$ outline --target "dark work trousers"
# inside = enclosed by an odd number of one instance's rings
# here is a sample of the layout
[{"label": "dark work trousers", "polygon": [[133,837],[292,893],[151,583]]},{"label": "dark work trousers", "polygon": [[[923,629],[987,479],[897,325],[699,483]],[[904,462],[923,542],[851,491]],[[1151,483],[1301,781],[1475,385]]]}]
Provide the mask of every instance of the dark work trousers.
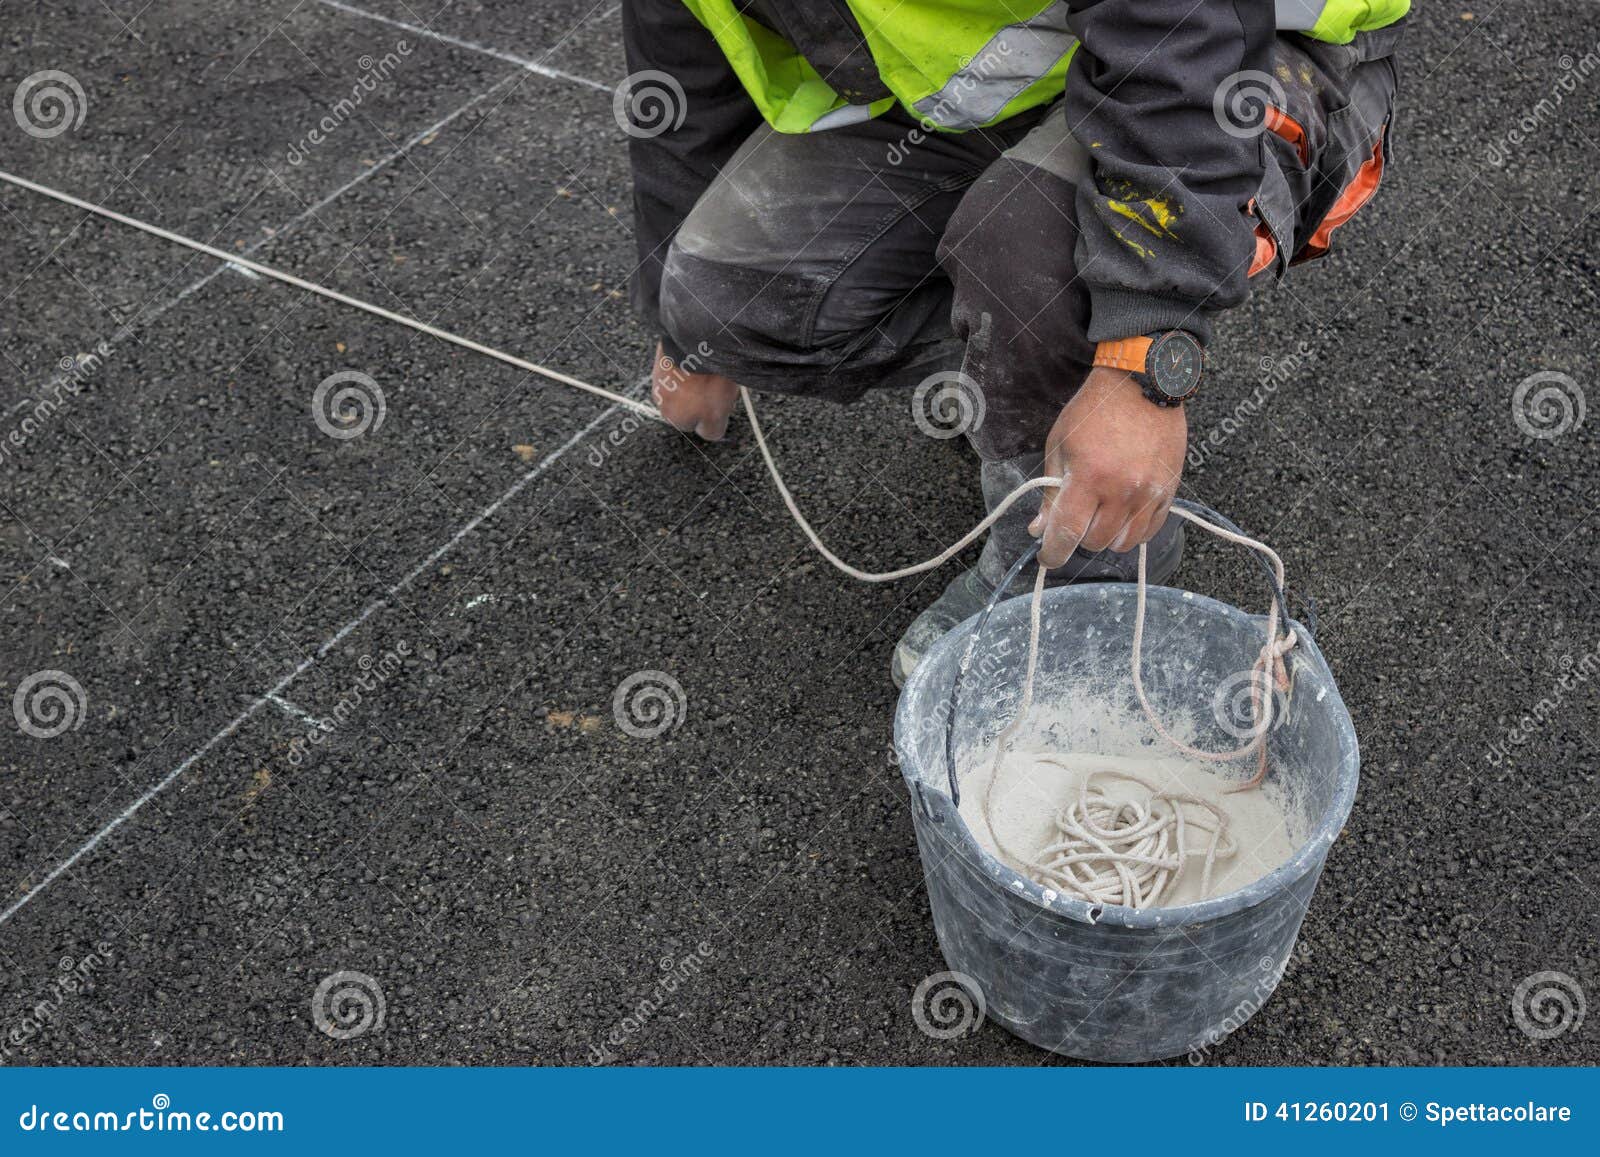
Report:
[{"label": "dark work trousers", "polygon": [[[981,396],[982,423],[967,433],[983,462],[983,489],[989,506],[1040,469],[1047,432],[1090,368],[1089,293],[1078,273],[1075,187],[1090,178],[1087,153],[1070,132],[1059,102],[987,130],[950,134],[923,130],[910,116],[894,113],[839,129],[790,136],[760,127],[727,164],[680,227],[664,261],[660,319],[664,332],[694,359],[693,371],[722,373],[753,389],[849,402],[871,388],[913,387],[935,375],[959,373]],[[1375,185],[1393,109],[1395,76],[1390,59],[1352,63],[1336,80],[1299,42],[1279,37],[1276,65],[1285,114],[1261,134],[1266,176],[1251,211],[1258,237],[1256,285],[1280,277],[1291,261],[1323,251],[1328,222],[1349,216],[1355,186]],[[992,582],[1030,540],[1025,530],[1038,505],[1024,500],[996,526],[980,566]],[[1128,578],[1135,574],[1133,554],[1079,554],[1059,578]],[[1152,545],[1156,556],[1177,531],[1173,520]]]}]

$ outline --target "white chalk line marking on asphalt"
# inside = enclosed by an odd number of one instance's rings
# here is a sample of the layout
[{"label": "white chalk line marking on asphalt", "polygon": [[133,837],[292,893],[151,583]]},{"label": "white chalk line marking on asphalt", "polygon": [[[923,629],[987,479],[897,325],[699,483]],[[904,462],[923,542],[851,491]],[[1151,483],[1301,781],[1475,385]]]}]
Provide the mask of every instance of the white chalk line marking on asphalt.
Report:
[{"label": "white chalk line marking on asphalt", "polygon": [[311,726],[319,728],[323,725],[324,721],[312,715],[296,704],[277,694],[270,693],[262,697],[277,707],[286,715]]},{"label": "white chalk line marking on asphalt", "polygon": [[484,55],[520,67],[543,77],[570,81],[598,91],[613,92],[613,87],[582,76],[560,70],[512,53],[362,9],[338,0],[316,0],[319,4],[351,15],[391,26],[425,38]]},{"label": "white chalk line marking on asphalt", "polygon": [[395,323],[517,368],[605,399],[656,420],[664,420],[655,408],[635,399],[443,329],[409,316],[241,256],[236,257],[223,250],[68,193],[0,169],[0,181],[19,187],[217,259],[224,264],[233,261],[262,275],[304,291]]},{"label": "white chalk line marking on asphalt", "polygon": [[[618,409],[614,403],[519,479],[517,483],[466,524],[455,535],[321,645],[313,656],[300,664],[104,826],[0,915],[0,926],[5,923],[174,782],[208,752],[231,735],[339,643],[448,552]],[[247,255],[280,237],[376,173],[394,163],[429,136],[442,129],[500,89],[508,80],[502,80],[427,128],[268,235],[246,247],[242,252]],[[549,78],[565,80],[602,91],[611,91],[608,86],[509,54],[436,33],[330,0],[317,0],[324,5],[500,59]],[[223,257],[222,263],[137,321],[147,325],[210,283],[225,270],[248,273],[247,267]],[[113,341],[131,332],[132,324]]]},{"label": "white chalk line marking on asphalt", "polygon": [[[373,176],[406,156],[417,146],[496,93],[514,78],[512,73],[426,128],[414,134],[399,146],[307,208],[240,250],[241,255],[247,256],[295,231],[306,221]],[[108,349],[116,349],[137,329],[146,327],[208,285],[226,270],[254,281],[263,281],[261,275],[230,259],[222,259],[217,266],[152,309],[142,308],[106,342]]]},{"label": "white chalk line marking on asphalt", "polygon": [[306,658],[162,778],[135,799],[0,915],[1,926],[99,845],[199,761],[208,752],[232,735],[267,704],[281,705],[281,693],[340,642],[380,610],[505,505],[550,469],[556,462],[621,408],[613,403],[523,475],[512,486],[456,531],[450,539],[437,548],[322,644],[311,657]]},{"label": "white chalk line marking on asphalt", "polygon": [[[422,142],[443,129],[491,96],[512,79],[508,76],[469,100],[433,124],[412,135],[398,147],[266,235],[244,247],[240,252],[247,256],[295,231],[306,221],[373,176],[405,157]],[[262,280],[262,276],[233,260],[217,266],[150,313],[139,312],[126,329],[130,332],[134,325],[148,325],[207,285],[226,270],[256,281]],[[113,344],[124,336],[119,333]]]}]

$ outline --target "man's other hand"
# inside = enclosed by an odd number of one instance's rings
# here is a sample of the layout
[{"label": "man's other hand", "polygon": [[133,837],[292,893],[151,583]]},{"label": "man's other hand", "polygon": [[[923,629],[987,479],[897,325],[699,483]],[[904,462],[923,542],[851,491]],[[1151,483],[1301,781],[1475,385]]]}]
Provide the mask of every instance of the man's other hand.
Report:
[{"label": "man's other hand", "polygon": [[664,419],[677,430],[694,433],[707,441],[720,441],[725,435],[729,419],[738,400],[738,385],[722,375],[689,373],[684,370],[664,354],[662,347],[658,344],[652,374],[652,396]]},{"label": "man's other hand", "polygon": [[1041,511],[1028,529],[1044,539],[1038,562],[1046,568],[1060,567],[1079,546],[1088,551],[1132,549],[1153,537],[1163,524],[1180,479],[1186,453],[1187,425],[1183,407],[1160,407],[1145,397],[1134,377],[1123,371],[1097,366],[1058,417],[1048,437],[1044,474],[1065,478],[1063,487],[1046,491]]}]

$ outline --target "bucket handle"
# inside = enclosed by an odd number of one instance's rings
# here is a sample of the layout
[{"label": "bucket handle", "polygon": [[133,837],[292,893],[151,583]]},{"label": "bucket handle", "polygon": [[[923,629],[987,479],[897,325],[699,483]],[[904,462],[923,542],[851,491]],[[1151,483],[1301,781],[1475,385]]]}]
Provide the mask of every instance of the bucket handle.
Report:
[{"label": "bucket handle", "polygon": [[[1019,574],[1039,553],[1042,542],[1035,540],[1011,566],[976,619],[952,681],[945,717],[944,745],[949,789],[953,806],[960,807],[960,791],[954,748],[955,723],[963,679],[975,654],[988,619]],[[1235,523],[1207,505],[1189,499],[1173,499],[1172,506],[1242,537],[1249,537]],[[1265,573],[1274,606],[1288,622],[1288,606],[1283,587],[1272,567],[1260,553],[1251,550],[1251,557],[1255,558]],[[1304,598],[1307,623],[1301,625],[1309,638],[1316,630],[1316,613],[1314,603],[1308,598]],[[1144,581],[1142,559],[1139,580],[1142,589]]]}]

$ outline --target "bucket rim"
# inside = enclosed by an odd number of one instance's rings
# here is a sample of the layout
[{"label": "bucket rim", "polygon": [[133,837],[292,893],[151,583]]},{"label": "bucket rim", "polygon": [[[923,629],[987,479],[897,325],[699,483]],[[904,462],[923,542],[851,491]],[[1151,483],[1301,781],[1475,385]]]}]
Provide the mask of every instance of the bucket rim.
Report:
[{"label": "bucket rim", "polygon": [[[957,853],[982,870],[996,888],[1079,923],[1135,929],[1169,930],[1217,920],[1247,910],[1285,891],[1306,874],[1318,870],[1351,814],[1359,780],[1360,751],[1355,726],[1341,695],[1335,695],[1333,722],[1345,753],[1332,773],[1336,776],[1334,796],[1313,829],[1287,861],[1260,878],[1223,895],[1188,904],[1139,910],[1116,905],[1101,906],[1055,893],[1004,864],[979,843],[942,785],[932,786],[912,769],[919,764],[909,749],[907,705],[931,679],[941,657],[965,643],[976,614],[939,639],[924,655],[903,685],[894,715],[894,740],[901,773],[916,800],[931,815],[935,809],[945,815],[938,825]],[[1149,585],[1146,596],[1151,603],[1181,602],[1204,611],[1222,611],[1262,624],[1267,616],[1248,612],[1209,596],[1173,587]],[[1132,584],[1095,583],[1046,588],[1045,603],[1108,596],[1132,601],[1137,594]],[[1290,661],[1312,663],[1333,677],[1325,657],[1304,625],[1292,619],[1288,622],[1298,639]],[[1031,600],[1031,592],[1004,599],[995,609],[996,616]]]}]

